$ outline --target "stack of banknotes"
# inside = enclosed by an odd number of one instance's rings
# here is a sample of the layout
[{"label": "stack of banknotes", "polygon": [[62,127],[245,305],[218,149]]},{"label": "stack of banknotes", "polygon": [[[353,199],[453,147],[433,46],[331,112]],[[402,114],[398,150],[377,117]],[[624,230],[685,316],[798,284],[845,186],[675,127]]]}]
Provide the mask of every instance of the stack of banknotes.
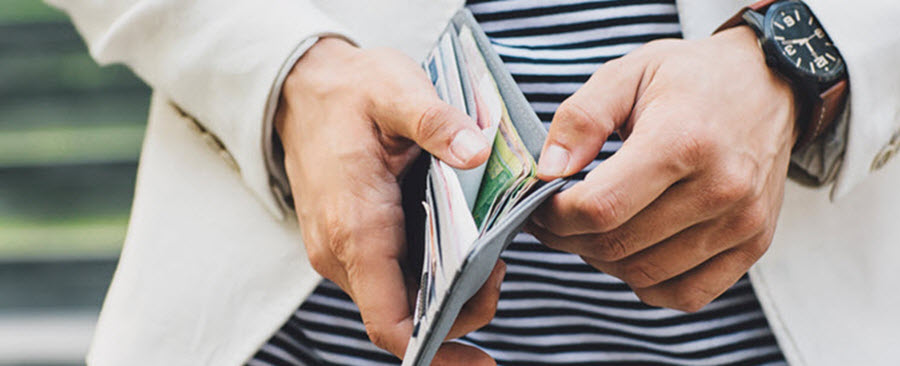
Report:
[{"label": "stack of banknotes", "polygon": [[469,10],[463,9],[454,15],[423,64],[440,98],[470,116],[472,121],[492,144],[491,155],[482,166],[468,170],[457,170],[432,157],[423,158],[416,162],[404,180],[404,207],[407,217],[410,269],[422,265],[419,290],[414,311],[414,327],[403,360],[403,366],[428,365],[448,334],[460,310],[487,280],[502,251],[513,239],[532,213],[566,184],[565,178],[543,183],[536,178],[536,162],[548,133]]},{"label": "stack of banknotes", "polygon": [[424,206],[426,212],[424,261],[421,285],[414,316],[419,324],[433,315],[430,310],[439,308],[433,304],[440,301],[469,253],[472,244],[498,222],[530,192],[537,182],[535,159],[526,147],[510,118],[506,105],[484,57],[480,51],[470,27],[464,25],[457,28],[451,27],[443,34],[423,65],[441,99],[467,113],[489,141],[493,141],[490,157],[482,166],[468,170],[453,169],[433,156],[428,176]]}]

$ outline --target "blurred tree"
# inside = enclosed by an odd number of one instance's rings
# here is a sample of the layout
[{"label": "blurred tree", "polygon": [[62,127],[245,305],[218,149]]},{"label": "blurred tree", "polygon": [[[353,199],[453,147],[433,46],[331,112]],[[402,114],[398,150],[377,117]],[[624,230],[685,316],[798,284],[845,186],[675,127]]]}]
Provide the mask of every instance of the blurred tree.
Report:
[{"label": "blurred tree", "polygon": [[122,243],[131,202],[137,160],[142,139],[150,92],[146,86],[122,66],[100,68],[91,60],[81,39],[63,14],[35,0],[0,0],[0,74],[0,258],[94,256],[115,258]]},{"label": "blurred tree", "polygon": [[126,68],[120,66],[101,68],[92,61],[82,41],[65,15],[36,0],[0,0],[0,365],[61,366],[82,365],[102,299],[112,276],[125,233],[132,199],[138,157],[144,133],[150,90]]}]

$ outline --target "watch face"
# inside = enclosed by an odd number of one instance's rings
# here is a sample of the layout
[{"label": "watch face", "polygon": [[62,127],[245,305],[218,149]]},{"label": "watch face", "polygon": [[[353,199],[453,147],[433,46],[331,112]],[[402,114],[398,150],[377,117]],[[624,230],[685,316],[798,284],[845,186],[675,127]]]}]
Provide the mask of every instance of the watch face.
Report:
[{"label": "watch face", "polygon": [[812,77],[821,82],[831,81],[840,76],[843,71],[844,64],[837,50],[815,17],[803,3],[794,1],[775,3],[766,14],[766,27],[776,48],[784,59],[791,64],[801,73]]}]

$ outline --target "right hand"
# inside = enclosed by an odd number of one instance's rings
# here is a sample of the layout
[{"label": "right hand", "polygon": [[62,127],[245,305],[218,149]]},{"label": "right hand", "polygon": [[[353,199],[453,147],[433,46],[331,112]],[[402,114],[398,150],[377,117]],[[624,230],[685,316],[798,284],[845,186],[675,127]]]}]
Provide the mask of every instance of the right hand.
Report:
[{"label": "right hand", "polygon": [[[414,325],[408,296],[416,291],[407,287],[400,260],[406,256],[404,220],[399,182],[406,169],[420,153],[419,146],[453,167],[473,169],[489,157],[489,143],[472,120],[462,112],[441,101],[422,69],[411,59],[399,52],[387,49],[361,50],[338,38],[322,38],[298,61],[285,81],[276,117],[276,127],[285,149],[285,167],[293,191],[299,223],[310,262],[316,271],[342,288],[358,306],[369,337],[373,343],[402,358]],[[505,269],[503,262],[498,262],[486,283],[464,307],[447,339],[459,337],[485,325],[493,318]],[[435,364],[458,365],[493,365],[494,361],[484,352],[456,343],[445,343],[435,357]]]}]

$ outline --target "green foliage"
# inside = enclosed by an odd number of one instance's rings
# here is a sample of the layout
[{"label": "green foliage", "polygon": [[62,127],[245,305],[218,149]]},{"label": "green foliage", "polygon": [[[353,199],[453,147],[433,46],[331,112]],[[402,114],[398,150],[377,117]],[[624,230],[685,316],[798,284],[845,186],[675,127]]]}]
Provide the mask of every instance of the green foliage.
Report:
[{"label": "green foliage", "polygon": [[62,21],[66,20],[65,14],[58,10],[48,6],[40,0],[0,0],[0,24],[22,23],[29,22]]},{"label": "green foliage", "polygon": [[117,254],[124,238],[132,198],[136,165],[144,130],[150,93],[149,89],[124,66],[100,67],[90,57],[80,38],[63,13],[37,0],[0,0],[0,258],[46,256],[113,256]]}]

